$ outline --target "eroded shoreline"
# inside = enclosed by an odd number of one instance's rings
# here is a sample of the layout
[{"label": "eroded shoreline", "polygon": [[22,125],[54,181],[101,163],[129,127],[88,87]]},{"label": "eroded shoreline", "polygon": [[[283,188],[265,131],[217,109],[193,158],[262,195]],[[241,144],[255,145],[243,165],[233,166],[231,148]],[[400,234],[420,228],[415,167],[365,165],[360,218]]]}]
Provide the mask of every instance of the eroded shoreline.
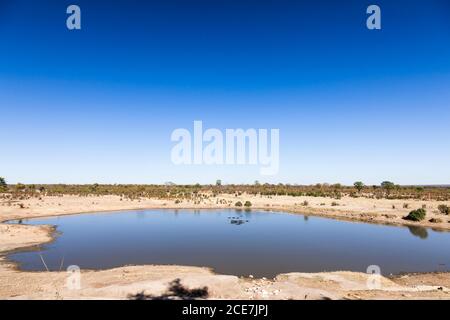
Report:
[{"label": "eroded shoreline", "polygon": [[[27,272],[18,270],[13,264],[5,259],[4,254],[21,248],[35,246],[52,241],[52,231],[49,226],[16,225],[0,223],[0,298],[39,299],[126,299],[142,291],[149,296],[155,297],[167,291],[167,284],[177,278],[187,287],[200,287],[207,286],[209,290],[208,298],[225,299],[319,299],[325,298],[340,299],[368,299],[387,298],[398,299],[435,298],[450,299],[450,273],[409,274],[390,278],[381,277],[381,290],[369,290],[367,286],[368,274],[353,272],[297,273],[281,274],[273,279],[255,279],[216,274],[208,268],[181,266],[130,266],[98,271],[86,270],[82,271],[83,287],[79,290],[70,290],[65,287],[66,272]],[[362,199],[371,202],[357,201],[353,198],[340,201],[339,208],[332,208],[330,199],[302,197],[298,198],[285,196],[271,197],[218,195],[217,197],[198,204],[155,199],[124,200],[117,196],[81,197],[77,196],[49,197],[19,201],[23,206],[0,206],[0,218],[2,222],[12,220],[86,213],[147,209],[234,209],[230,202],[248,200],[252,202],[253,209],[305,214],[350,221],[428,227],[444,230],[450,230],[449,218],[432,211],[439,204],[434,201],[410,201],[410,208],[426,205],[429,209],[430,217],[438,216],[444,220],[440,223],[421,222],[417,224],[400,219],[410,210],[388,210],[393,206],[398,207],[393,202],[402,204],[406,201]],[[308,201],[310,206],[298,205],[302,201]],[[227,204],[218,204],[218,198]],[[33,282],[33,286],[26,285]]]}]

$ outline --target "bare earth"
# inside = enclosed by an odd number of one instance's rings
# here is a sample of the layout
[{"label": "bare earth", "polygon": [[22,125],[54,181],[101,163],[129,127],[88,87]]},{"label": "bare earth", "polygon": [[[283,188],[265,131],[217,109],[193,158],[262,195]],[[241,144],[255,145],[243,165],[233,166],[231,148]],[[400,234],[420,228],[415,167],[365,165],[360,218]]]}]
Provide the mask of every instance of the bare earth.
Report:
[{"label": "bare earth", "polygon": [[[77,290],[69,289],[66,285],[69,275],[65,272],[25,272],[17,270],[16,266],[6,260],[4,254],[9,251],[41,244],[52,240],[50,226],[7,225],[0,223],[0,299],[128,299],[131,295],[158,296],[166,292],[168,284],[175,279],[180,279],[182,284],[189,288],[208,287],[209,298],[216,299],[421,299],[425,298],[438,299],[450,299],[450,273],[410,274],[388,278],[380,277],[380,288],[371,290],[367,286],[369,275],[355,272],[297,273],[280,274],[274,279],[256,279],[216,274],[207,268],[180,266],[128,266],[114,269],[98,271],[81,270],[81,288]],[[347,197],[337,200],[326,198],[275,196],[265,197],[244,195],[237,197],[233,195],[219,195],[195,204],[191,201],[184,200],[178,204],[171,200],[144,199],[132,201],[115,196],[82,197],[74,196],[36,198],[12,203],[0,202],[0,221],[46,216],[74,214],[88,212],[158,208],[233,208],[236,201],[251,201],[254,209],[281,210],[348,220],[401,225],[411,225],[429,227],[444,230],[450,230],[450,217],[440,214],[437,209],[438,205],[448,202],[354,198]],[[408,222],[402,219],[409,211],[422,207],[424,204],[427,210],[427,219],[423,222]],[[438,223],[428,222],[430,218],[441,219]],[[306,199],[308,206],[301,205]],[[403,208],[404,203],[408,203],[408,208]],[[339,204],[333,206],[332,201]]]}]

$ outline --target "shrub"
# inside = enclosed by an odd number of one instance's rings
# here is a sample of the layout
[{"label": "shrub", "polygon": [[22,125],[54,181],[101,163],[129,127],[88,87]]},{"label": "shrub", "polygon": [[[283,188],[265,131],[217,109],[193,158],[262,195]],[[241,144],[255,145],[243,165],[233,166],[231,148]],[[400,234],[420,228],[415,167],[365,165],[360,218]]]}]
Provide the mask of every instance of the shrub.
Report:
[{"label": "shrub", "polygon": [[404,203],[403,206],[403,208],[408,208],[409,206],[409,204],[408,203]]},{"label": "shrub", "polygon": [[246,207],[251,207],[252,205],[253,204],[249,201],[246,201],[244,205]]},{"label": "shrub", "polygon": [[389,194],[390,196],[391,191],[395,188],[395,184],[393,182],[387,181],[383,181],[381,184],[381,188],[385,190],[388,196]]},{"label": "shrub", "polygon": [[302,206],[308,206],[309,204],[309,202],[305,200],[305,201],[302,202]]},{"label": "shrub", "polygon": [[354,187],[356,188],[358,192],[361,192],[362,190],[365,186],[363,182],[359,181],[358,181],[354,183]]},{"label": "shrub", "polygon": [[438,209],[440,213],[448,215],[450,214],[450,207],[444,204],[442,204],[438,206]]},{"label": "shrub", "polygon": [[0,192],[6,191],[7,189],[7,184],[4,178],[2,177],[0,177]]},{"label": "shrub", "polygon": [[19,192],[19,191],[23,191],[27,188],[26,187],[25,185],[21,183],[17,183],[15,187],[15,190]]},{"label": "shrub", "polygon": [[416,209],[418,210],[414,210],[409,213],[408,216],[404,217],[405,220],[417,221],[421,221],[421,220],[425,219],[426,214],[426,210],[424,209]]},{"label": "shrub", "polygon": [[239,201],[235,203],[235,206],[238,207],[242,207],[242,202]]},{"label": "shrub", "polygon": [[334,200],[331,204],[331,206],[339,206],[339,203],[335,202]]}]

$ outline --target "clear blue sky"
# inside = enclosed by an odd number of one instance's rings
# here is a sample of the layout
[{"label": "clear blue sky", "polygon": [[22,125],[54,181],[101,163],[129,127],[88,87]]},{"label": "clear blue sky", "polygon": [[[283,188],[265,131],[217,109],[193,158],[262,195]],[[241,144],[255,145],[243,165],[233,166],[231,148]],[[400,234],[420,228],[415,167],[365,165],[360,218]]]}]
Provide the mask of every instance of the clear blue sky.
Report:
[{"label": "clear blue sky", "polygon": [[[181,183],[212,183],[219,178],[226,183],[277,182],[307,184],[321,182],[350,184],[359,179],[368,184],[377,184],[386,179],[402,184],[450,183],[450,2],[445,0],[397,1],[250,1],[246,0],[172,1],[1,0],[0,5],[0,94],[1,139],[0,174],[11,183],[162,183],[166,181]],[[202,120],[205,127],[226,128],[280,128],[280,168],[278,176],[261,177],[257,166],[174,166],[170,158],[170,133],[177,128],[191,128],[194,120]],[[366,7],[377,3],[382,9],[382,31],[370,31],[365,27]],[[82,11],[82,31],[69,31],[66,27],[66,9],[69,4],[78,4]]]}]

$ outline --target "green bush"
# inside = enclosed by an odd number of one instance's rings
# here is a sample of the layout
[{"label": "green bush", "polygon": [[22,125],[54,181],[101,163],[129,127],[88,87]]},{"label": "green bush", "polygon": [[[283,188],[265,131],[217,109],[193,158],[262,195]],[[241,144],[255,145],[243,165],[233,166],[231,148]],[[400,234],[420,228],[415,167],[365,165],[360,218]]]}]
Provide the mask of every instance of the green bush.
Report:
[{"label": "green bush", "polygon": [[426,215],[426,210],[421,208],[421,209],[414,210],[409,213],[408,216],[404,217],[405,220],[418,221],[424,220]]},{"label": "green bush", "polygon": [[7,190],[7,184],[4,178],[2,177],[0,177],[0,192],[3,192]]},{"label": "green bush", "polygon": [[356,188],[358,192],[361,192],[365,186],[363,182],[359,181],[358,181],[354,183],[354,187]]},{"label": "green bush", "polygon": [[235,206],[238,207],[242,207],[242,202],[239,201],[235,203]]},{"label": "green bush", "polygon": [[443,214],[449,215],[450,213],[450,207],[444,204],[440,205],[438,207],[439,212],[441,212]]},{"label": "green bush", "polygon": [[384,189],[388,197],[390,195],[392,190],[395,188],[395,184],[393,182],[387,181],[383,181],[381,184],[381,188]]},{"label": "green bush", "polygon": [[252,205],[250,201],[246,201],[244,205],[246,207],[251,207]]}]

